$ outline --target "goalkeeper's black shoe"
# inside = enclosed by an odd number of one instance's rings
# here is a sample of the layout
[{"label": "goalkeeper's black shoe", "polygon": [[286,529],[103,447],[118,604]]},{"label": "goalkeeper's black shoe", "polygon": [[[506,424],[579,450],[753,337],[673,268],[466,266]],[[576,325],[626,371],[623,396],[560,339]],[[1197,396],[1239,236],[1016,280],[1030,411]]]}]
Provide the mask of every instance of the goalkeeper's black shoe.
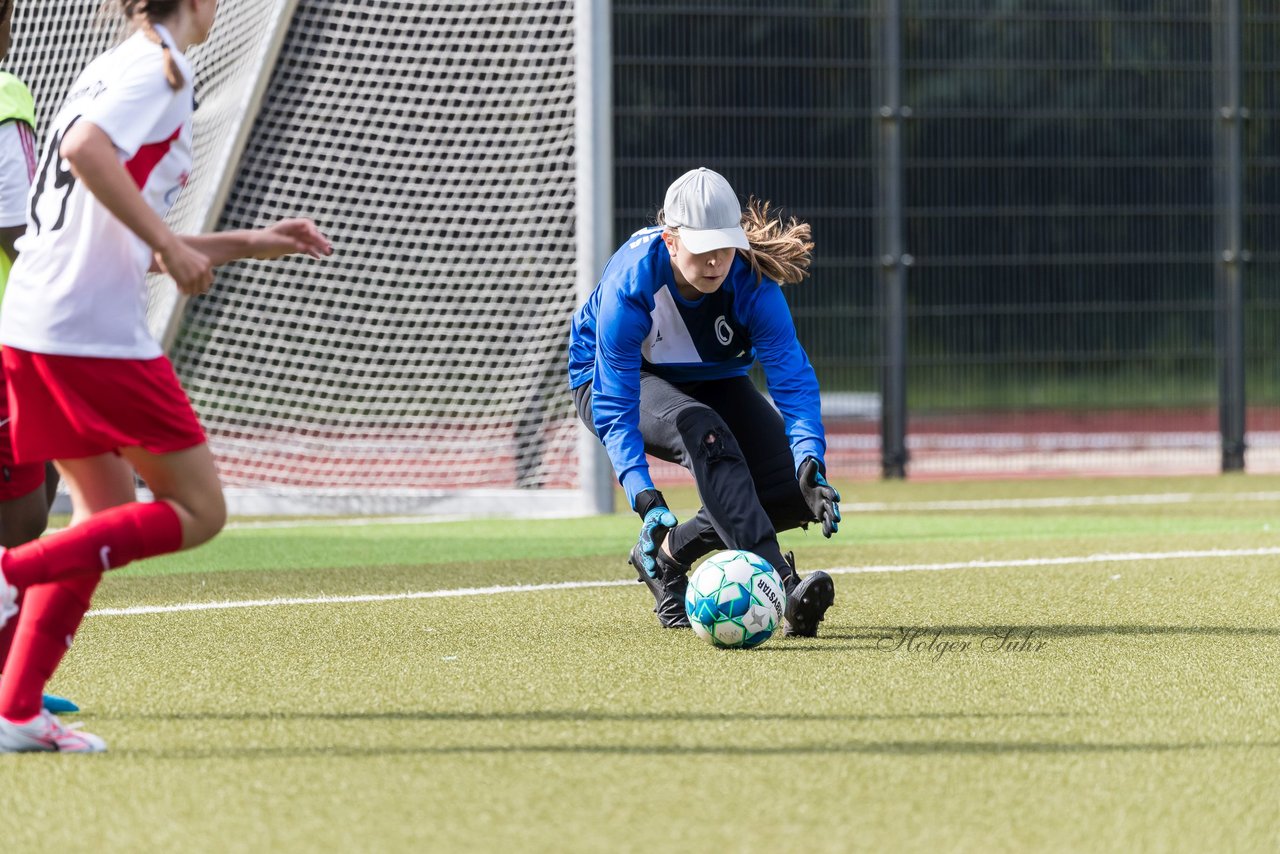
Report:
[{"label": "goalkeeper's black shoe", "polygon": [[834,603],[834,582],[829,574],[820,570],[811,572],[802,580],[796,571],[793,553],[787,553],[784,557],[792,572],[783,580],[786,594],[785,618],[783,634],[787,636],[815,637],[827,610]]},{"label": "goalkeeper's black shoe", "polygon": [[637,572],[639,581],[647,585],[655,600],[654,610],[661,625],[666,628],[687,628],[691,625],[684,607],[690,566],[677,563],[659,550],[655,560],[655,577],[645,571],[638,542],[631,551],[629,562]]}]

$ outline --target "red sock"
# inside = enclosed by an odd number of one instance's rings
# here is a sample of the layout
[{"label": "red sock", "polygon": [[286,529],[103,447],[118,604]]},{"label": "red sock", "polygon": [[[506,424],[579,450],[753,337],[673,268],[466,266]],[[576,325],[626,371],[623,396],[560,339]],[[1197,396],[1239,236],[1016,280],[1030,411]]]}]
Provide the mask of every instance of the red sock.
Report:
[{"label": "red sock", "polygon": [[130,503],[99,512],[73,527],[5,551],[0,559],[0,567],[8,583],[22,590],[29,587],[121,567],[135,560],[177,551],[181,547],[182,533],[181,522],[176,512],[167,502],[158,501],[151,503]]},{"label": "red sock", "polygon": [[53,583],[36,585],[25,591],[22,609],[16,622],[17,627],[3,676],[0,680],[0,716],[15,722],[25,722],[40,713],[44,688],[64,656],[87,610],[102,573],[98,571]]}]

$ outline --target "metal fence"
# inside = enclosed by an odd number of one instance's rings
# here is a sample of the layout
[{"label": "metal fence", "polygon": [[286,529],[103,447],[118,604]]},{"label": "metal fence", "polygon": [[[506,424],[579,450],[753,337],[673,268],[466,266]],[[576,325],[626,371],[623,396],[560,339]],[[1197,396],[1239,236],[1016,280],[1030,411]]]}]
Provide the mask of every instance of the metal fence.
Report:
[{"label": "metal fence", "polygon": [[1251,470],[1280,467],[1280,383],[1275,362],[1280,257],[1268,250],[1280,205],[1280,156],[1274,83],[1280,19],[1273,0],[871,0],[706,0],[680,5],[614,0],[615,186],[618,236],[652,221],[668,181],[688,167],[708,164],[725,173],[740,192],[771,199],[813,225],[817,248],[813,280],[788,291],[797,325],[823,384],[832,459],[845,476],[1212,471],[1248,463]]}]

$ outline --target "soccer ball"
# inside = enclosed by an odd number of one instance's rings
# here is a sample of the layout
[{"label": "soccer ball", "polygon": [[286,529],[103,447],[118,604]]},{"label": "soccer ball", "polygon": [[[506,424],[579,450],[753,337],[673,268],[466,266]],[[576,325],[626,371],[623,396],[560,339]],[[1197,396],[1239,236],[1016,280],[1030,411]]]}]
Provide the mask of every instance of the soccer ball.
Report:
[{"label": "soccer ball", "polygon": [[695,634],[714,645],[723,648],[750,648],[760,645],[770,638],[783,619],[785,595],[781,579],[772,566],[762,558],[748,551],[728,550],[711,556],[694,571],[689,580],[685,600],[686,611]]}]

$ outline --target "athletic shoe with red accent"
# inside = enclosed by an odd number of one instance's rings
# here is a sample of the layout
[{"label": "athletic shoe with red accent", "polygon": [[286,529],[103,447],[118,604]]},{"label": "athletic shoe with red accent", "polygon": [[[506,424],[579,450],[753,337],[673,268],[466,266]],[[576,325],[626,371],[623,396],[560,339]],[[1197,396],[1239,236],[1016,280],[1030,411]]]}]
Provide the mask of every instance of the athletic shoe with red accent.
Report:
[{"label": "athletic shoe with red accent", "polygon": [[0,753],[37,752],[97,753],[106,751],[106,744],[102,738],[79,730],[80,724],[63,725],[54,714],[43,711],[27,723],[13,723],[0,716]]}]

